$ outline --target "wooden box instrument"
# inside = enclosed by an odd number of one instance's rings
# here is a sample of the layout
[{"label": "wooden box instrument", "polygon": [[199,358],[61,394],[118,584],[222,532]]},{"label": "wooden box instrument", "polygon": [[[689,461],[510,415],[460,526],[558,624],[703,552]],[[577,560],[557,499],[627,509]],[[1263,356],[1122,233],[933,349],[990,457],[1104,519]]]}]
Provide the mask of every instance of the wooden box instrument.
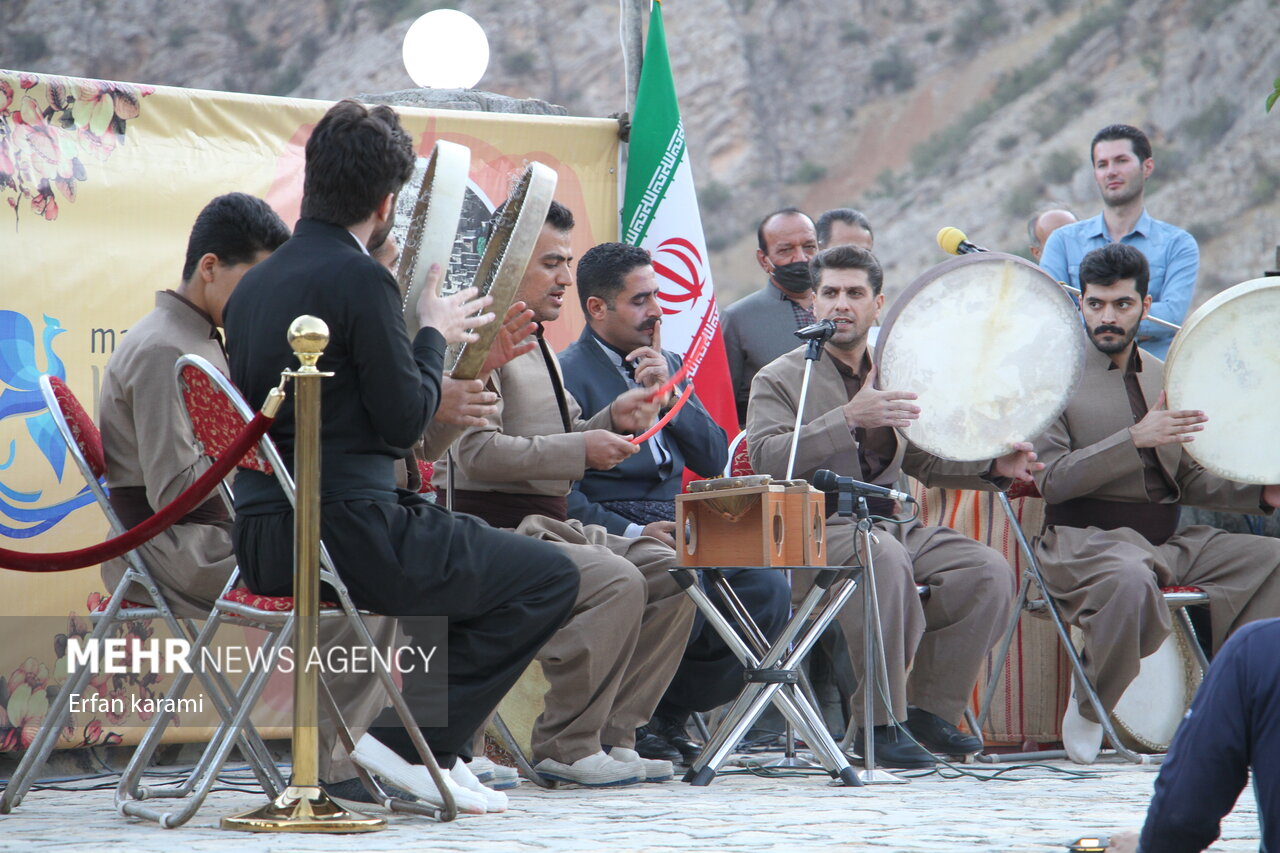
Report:
[{"label": "wooden box instrument", "polygon": [[690,567],[827,565],[825,531],[825,496],[802,480],[774,481],[767,475],[698,481],[690,484],[690,492],[676,496],[676,536],[679,565]]}]

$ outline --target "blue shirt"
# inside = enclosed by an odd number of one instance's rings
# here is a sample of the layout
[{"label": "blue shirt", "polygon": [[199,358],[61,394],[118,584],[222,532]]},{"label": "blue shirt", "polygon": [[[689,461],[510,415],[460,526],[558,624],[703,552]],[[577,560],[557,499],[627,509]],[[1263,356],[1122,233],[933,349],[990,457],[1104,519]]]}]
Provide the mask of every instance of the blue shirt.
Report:
[{"label": "blue shirt", "polygon": [[[1121,242],[1139,249],[1147,258],[1150,269],[1148,292],[1152,299],[1150,315],[1179,325],[1183,322],[1193,295],[1198,274],[1199,252],[1195,239],[1186,231],[1150,217],[1145,208],[1133,230],[1116,241],[1107,232],[1103,214],[1059,228],[1049,235],[1039,265],[1056,280],[1080,288],[1079,270],[1082,259],[1089,252],[1113,242]],[[1164,361],[1174,333],[1171,329],[1147,320],[1140,325],[1139,336],[1151,338],[1141,343],[1142,348]]]}]

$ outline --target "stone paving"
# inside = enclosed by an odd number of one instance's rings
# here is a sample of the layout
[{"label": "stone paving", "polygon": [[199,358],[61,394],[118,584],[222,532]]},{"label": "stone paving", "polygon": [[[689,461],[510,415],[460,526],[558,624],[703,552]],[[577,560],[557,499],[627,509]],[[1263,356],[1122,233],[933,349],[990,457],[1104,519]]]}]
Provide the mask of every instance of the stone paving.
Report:
[{"label": "stone paving", "polygon": [[[190,824],[172,831],[114,814],[111,790],[34,791],[12,815],[0,817],[0,850],[82,851],[115,848],[137,853],[189,853],[224,849],[288,851],[500,851],[519,850],[734,851],[863,849],[901,851],[1063,851],[1069,840],[1084,835],[1140,828],[1157,768],[1107,763],[1087,769],[1087,778],[1074,778],[1059,771],[1083,770],[1066,761],[1005,773],[1005,782],[926,775],[903,785],[881,785],[855,789],[830,787],[825,776],[770,779],[726,771],[709,787],[696,788],[676,781],[603,791],[571,788],[545,792],[526,783],[512,793],[509,812],[440,824],[418,817],[390,814],[386,831],[358,836],[266,835],[226,832],[217,828],[219,818],[264,804],[262,793],[233,792],[213,794]],[[1255,851],[1259,848],[1256,804],[1249,790],[1223,825],[1223,837],[1213,851]],[[965,765],[975,774],[991,776],[999,766]]]}]

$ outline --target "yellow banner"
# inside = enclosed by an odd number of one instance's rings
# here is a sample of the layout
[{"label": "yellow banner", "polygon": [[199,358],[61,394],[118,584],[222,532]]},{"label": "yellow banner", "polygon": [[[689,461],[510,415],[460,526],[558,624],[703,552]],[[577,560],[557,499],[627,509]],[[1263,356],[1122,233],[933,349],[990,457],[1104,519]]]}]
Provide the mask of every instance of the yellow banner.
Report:
[{"label": "yellow banner", "polygon": [[[189,231],[198,212],[215,195],[238,190],[265,198],[288,224],[297,221],[301,198],[305,141],[329,102],[144,86],[0,70],[0,284],[0,546],[32,552],[65,551],[102,541],[108,529],[39,397],[38,378],[45,373],[59,375],[94,416],[103,367],[121,336],[154,305],[154,291],[178,286]],[[575,214],[574,254],[617,236],[617,123],[609,120],[397,108],[421,158],[425,158],[438,138],[466,145],[472,151],[468,204],[490,210],[505,198],[512,179],[533,159],[558,171],[556,196]],[[57,686],[64,670],[65,635],[85,630],[88,598],[103,588],[96,568],[51,575],[0,572],[0,751],[22,748],[41,718],[41,693]],[[111,721],[76,719],[74,743],[111,741]],[[582,329],[576,310],[555,328],[554,341],[560,349]],[[45,632],[26,620],[38,617],[65,626]]]}]

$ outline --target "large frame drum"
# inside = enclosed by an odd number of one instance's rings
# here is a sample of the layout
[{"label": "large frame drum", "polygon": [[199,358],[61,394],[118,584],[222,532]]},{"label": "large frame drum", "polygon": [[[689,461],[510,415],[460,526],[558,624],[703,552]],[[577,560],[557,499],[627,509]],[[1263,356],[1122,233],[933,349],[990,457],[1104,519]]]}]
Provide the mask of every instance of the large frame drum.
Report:
[{"label": "large frame drum", "polygon": [[879,388],[919,394],[920,418],[900,433],[911,442],[936,456],[957,461],[981,461],[1010,453],[1015,443],[1033,440],[1061,414],[1082,373],[1087,343],[1077,308],[1060,286],[1037,266],[1010,254],[986,253],[955,258],[924,272],[898,297],[886,315],[877,339],[875,359]]},{"label": "large frame drum", "polygon": [[1169,409],[1203,410],[1209,421],[1183,449],[1208,470],[1233,481],[1257,484],[1280,483],[1280,442],[1276,442],[1276,424],[1280,422],[1280,293],[1280,279],[1263,277],[1238,284],[1215,296],[1192,313],[1171,345],[1165,369],[1165,387]]}]

